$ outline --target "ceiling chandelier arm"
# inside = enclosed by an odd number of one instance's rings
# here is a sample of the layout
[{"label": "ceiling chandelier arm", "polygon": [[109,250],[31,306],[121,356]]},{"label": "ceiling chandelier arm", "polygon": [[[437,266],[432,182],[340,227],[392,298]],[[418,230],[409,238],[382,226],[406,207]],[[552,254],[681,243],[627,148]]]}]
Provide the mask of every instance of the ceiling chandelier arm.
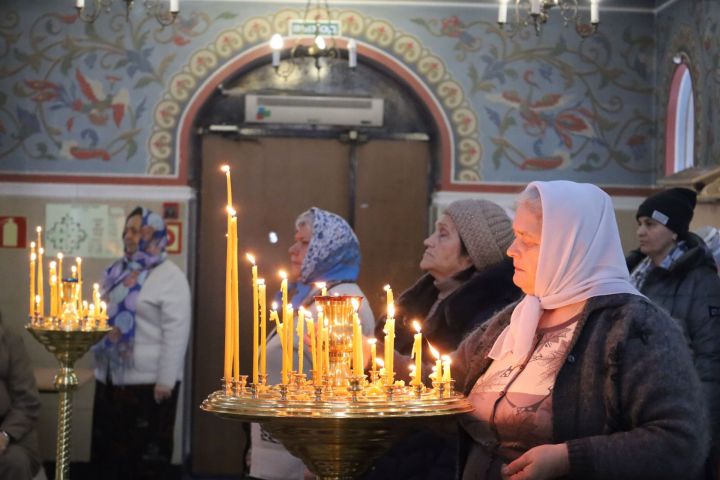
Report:
[{"label": "ceiling chandelier arm", "polygon": [[[155,17],[159,24],[164,27],[174,23],[179,13],[179,0],[169,0],[167,8],[165,4],[164,0],[145,0],[144,5],[148,13]],[[79,19],[84,22],[89,23],[95,22],[104,9],[109,15],[112,5],[112,0],[89,0],[93,7],[86,7],[86,0],[75,0],[75,6]],[[134,2],[133,0],[123,0],[125,7],[125,15],[126,21],[130,22],[130,15]]]}]

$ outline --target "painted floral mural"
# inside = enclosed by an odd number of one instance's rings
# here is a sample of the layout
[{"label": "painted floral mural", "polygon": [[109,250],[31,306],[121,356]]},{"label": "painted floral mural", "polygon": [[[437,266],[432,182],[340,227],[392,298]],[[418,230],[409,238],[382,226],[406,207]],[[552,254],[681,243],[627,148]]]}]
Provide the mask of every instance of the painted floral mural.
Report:
[{"label": "painted floral mural", "polygon": [[[647,185],[654,182],[659,144],[655,97],[655,67],[654,16],[651,10],[632,13],[605,12],[599,34],[583,39],[571,28],[546,28],[541,38],[529,33],[511,35],[498,29],[493,8],[417,6],[408,17],[408,9],[389,5],[364,5],[352,11],[333,10],[347,28],[343,35],[356,37],[404,63],[439,99],[455,135],[452,182],[471,185],[477,182],[523,182],[533,179],[567,178],[616,185]],[[290,10],[274,4],[243,2],[183,2],[183,11],[174,26],[162,28],[143,12],[138,1],[129,20],[118,10],[90,25],[80,22],[71,7],[62,9],[58,3],[11,0],[0,22],[0,175],[16,173],[141,176],[162,178],[177,176],[177,122],[201,83],[238,55],[266,40],[251,28],[255,24],[267,24],[271,34],[281,13]],[[718,55],[717,38],[710,34],[705,55]],[[222,38],[241,43],[221,46]]]}]

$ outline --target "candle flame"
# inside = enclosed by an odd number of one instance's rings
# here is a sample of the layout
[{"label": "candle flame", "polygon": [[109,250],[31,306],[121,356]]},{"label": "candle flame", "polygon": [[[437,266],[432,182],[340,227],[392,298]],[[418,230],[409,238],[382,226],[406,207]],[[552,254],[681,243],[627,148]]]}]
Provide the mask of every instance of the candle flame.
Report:
[{"label": "candle flame", "polygon": [[451,357],[448,355],[442,355],[442,357],[441,357],[443,361],[444,362],[448,365],[452,364],[451,363]]},{"label": "candle flame", "polygon": [[40,249],[39,247],[39,254],[42,255],[44,254],[45,250],[42,246]]},{"label": "candle flame", "polygon": [[93,289],[95,290],[99,290],[99,285],[98,283],[94,283],[93,285]]},{"label": "candle flame", "polygon": [[32,252],[30,257],[32,262],[36,261],[37,256],[35,252]]},{"label": "candle flame", "polygon": [[51,268],[56,268],[56,263],[55,261],[51,261],[49,264]]},{"label": "candle flame", "polygon": [[391,286],[388,284],[384,286],[383,289],[385,291],[387,291],[391,289]]},{"label": "candle flame", "polygon": [[317,305],[316,308],[319,313],[322,313],[323,311],[323,309],[321,305]]},{"label": "candle flame", "polygon": [[303,306],[300,306],[298,310],[298,315],[299,317],[304,316],[305,312],[305,310]]},{"label": "candle flame", "polygon": [[440,359],[441,357],[439,352],[428,342],[428,345],[430,350],[432,354],[436,359]]},{"label": "candle flame", "polygon": [[82,264],[82,260],[81,257],[76,257],[76,263],[80,264],[81,262]]},{"label": "candle flame", "polygon": [[287,279],[287,274],[284,270],[280,270],[278,273],[278,274],[283,280]]},{"label": "candle flame", "polygon": [[321,290],[326,287],[326,282],[316,282],[315,284],[316,288],[321,289]]},{"label": "candle flame", "polygon": [[35,248],[36,246],[36,244],[33,240],[30,245],[32,247],[30,248]]},{"label": "candle flame", "polygon": [[379,357],[377,357],[376,360],[376,364],[381,367],[384,367],[385,365],[383,359]]},{"label": "candle flame", "polygon": [[392,304],[388,306],[387,310],[387,314],[388,318],[394,318],[395,310],[394,304]]},{"label": "candle flame", "polygon": [[57,254],[57,258],[61,260],[64,258],[62,257],[64,257],[62,252],[60,252]]},{"label": "candle flame", "polygon": [[74,264],[71,268],[71,271],[73,274],[77,272],[77,268]]},{"label": "candle flame", "polygon": [[416,367],[414,363],[412,363],[408,365],[409,369],[412,375],[413,373],[414,375],[416,368]]},{"label": "candle flame", "polygon": [[359,308],[360,304],[360,303],[357,298],[352,298],[351,301],[352,306],[354,311],[357,312]]},{"label": "candle flame", "polygon": [[237,212],[236,211],[231,205],[227,205],[226,208],[227,213],[232,216],[236,216]]},{"label": "candle flame", "polygon": [[35,300],[36,304],[39,304],[40,302],[40,296],[39,294],[35,296]]},{"label": "candle flame", "polygon": [[272,310],[277,310],[278,305],[277,302],[272,302],[271,307]]},{"label": "candle flame", "polygon": [[51,280],[54,284],[57,280],[57,275],[53,274],[51,277]]},{"label": "candle flame", "polygon": [[420,333],[421,331],[421,326],[419,322],[417,320],[413,320],[412,324],[414,329],[415,329],[417,333]]},{"label": "candle flame", "polygon": [[257,284],[260,285],[265,285],[265,280],[261,278],[260,278],[257,280]]},{"label": "candle flame", "polygon": [[101,309],[104,310],[105,310],[107,305],[105,301],[101,301],[100,304]]},{"label": "candle flame", "polygon": [[248,253],[246,253],[246,256],[247,260],[251,262],[253,266],[257,263],[256,262],[255,258],[252,254]]},{"label": "candle flame", "polygon": [[42,227],[41,226],[37,226],[36,229],[36,230],[39,234],[42,230]]},{"label": "candle flame", "polygon": [[227,174],[229,174],[230,170],[230,166],[226,164],[221,166],[221,171]]},{"label": "candle flame", "polygon": [[373,345],[377,343],[377,339],[375,338],[370,338],[368,339],[367,340],[368,344]]}]

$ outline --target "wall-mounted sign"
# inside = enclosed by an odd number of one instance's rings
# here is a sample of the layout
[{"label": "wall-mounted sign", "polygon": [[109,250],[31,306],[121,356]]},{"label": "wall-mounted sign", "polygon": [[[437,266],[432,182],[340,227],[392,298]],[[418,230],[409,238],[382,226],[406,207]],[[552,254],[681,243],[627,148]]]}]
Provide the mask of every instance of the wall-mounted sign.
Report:
[{"label": "wall-mounted sign", "polygon": [[8,216],[0,216],[0,248],[26,248],[27,228],[26,217]]},{"label": "wall-mounted sign", "polygon": [[166,221],[166,227],[168,239],[168,243],[166,248],[166,252],[170,254],[178,254],[182,253],[182,226],[181,222],[177,221]]},{"label": "wall-mounted sign", "polygon": [[309,36],[313,37],[317,34],[327,37],[336,37],[341,36],[341,23],[336,20],[322,20],[318,21],[312,20],[306,20],[294,19],[289,21],[289,36]]}]

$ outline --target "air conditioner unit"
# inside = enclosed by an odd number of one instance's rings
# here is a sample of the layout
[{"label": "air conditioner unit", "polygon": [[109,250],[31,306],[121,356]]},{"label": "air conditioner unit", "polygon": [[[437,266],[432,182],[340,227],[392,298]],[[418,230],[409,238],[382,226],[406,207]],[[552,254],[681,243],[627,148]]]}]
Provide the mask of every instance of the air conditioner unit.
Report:
[{"label": "air conditioner unit", "polygon": [[245,96],[245,121],[251,123],[272,123],[295,124],[358,126],[382,126],[383,120],[384,100],[377,98],[341,97],[270,95],[249,94]]}]

